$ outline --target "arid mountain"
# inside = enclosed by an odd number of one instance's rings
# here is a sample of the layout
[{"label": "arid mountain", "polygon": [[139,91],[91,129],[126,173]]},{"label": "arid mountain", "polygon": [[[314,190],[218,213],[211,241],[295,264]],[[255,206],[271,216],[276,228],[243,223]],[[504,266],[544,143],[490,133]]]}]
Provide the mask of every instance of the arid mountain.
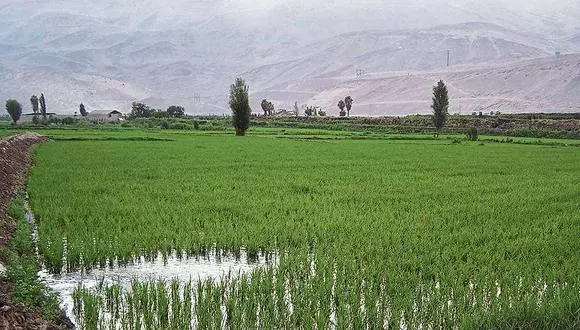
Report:
[{"label": "arid mountain", "polygon": [[554,45],[549,41],[517,33],[492,24],[482,23],[467,23],[437,27],[432,29],[393,31],[362,31],[349,33],[313,43],[292,51],[288,56],[289,60],[259,67],[243,74],[259,88],[271,87],[284,82],[307,78],[329,78],[392,71],[408,71],[441,69],[446,67],[448,53],[450,66],[465,64],[475,64],[487,62],[497,62],[516,59],[545,57],[553,53]]},{"label": "arid mountain", "polygon": [[544,58],[499,64],[468,65],[429,71],[389,72],[369,74],[362,77],[311,78],[297,81],[256,92],[257,95],[266,95],[276,104],[283,108],[290,109],[296,100],[300,100],[299,104],[319,105],[331,115],[338,115],[337,102],[349,94],[355,101],[352,113],[356,115],[397,115],[430,113],[431,93],[432,86],[441,78],[448,84],[451,103],[450,112],[468,114],[481,111],[486,113],[499,111],[505,113],[530,112],[580,112],[580,54],[563,56],[559,58],[552,56]]},{"label": "arid mountain", "polygon": [[[538,0],[492,0],[484,2],[471,0],[366,1],[362,3],[349,1],[255,0],[175,1],[147,0],[138,1],[40,0],[5,0],[0,3],[0,72],[3,78],[0,83],[0,103],[9,98],[16,98],[26,105],[31,94],[45,92],[50,112],[73,113],[82,101],[89,110],[114,108],[127,112],[132,101],[145,101],[158,108],[181,103],[189,113],[227,113],[227,94],[229,85],[236,76],[243,75],[249,82],[256,98],[271,97],[269,91],[285,91],[290,94],[280,98],[306,103],[316,91],[327,86],[320,81],[346,81],[358,74],[362,78],[393,71],[406,74],[410,71],[440,70],[446,67],[448,49],[452,70],[462,65],[502,65],[516,60],[549,56],[559,50],[564,54],[579,51],[580,5],[579,1],[563,0],[548,3]],[[304,81],[319,81],[311,90],[292,91],[291,84],[301,85]]]}]

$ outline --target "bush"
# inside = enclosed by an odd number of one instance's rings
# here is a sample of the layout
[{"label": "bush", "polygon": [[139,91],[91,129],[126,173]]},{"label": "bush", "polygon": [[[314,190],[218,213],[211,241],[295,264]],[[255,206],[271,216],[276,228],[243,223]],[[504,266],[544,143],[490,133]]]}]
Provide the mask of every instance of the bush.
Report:
[{"label": "bush", "polygon": [[62,120],[60,120],[57,116],[51,115],[50,115],[47,120],[48,120],[48,124],[58,124],[62,122]]},{"label": "bush", "polygon": [[184,123],[180,122],[176,122],[176,123],[171,124],[169,128],[171,129],[180,130],[188,130],[192,127]]},{"label": "bush", "polygon": [[479,138],[478,131],[476,127],[470,127],[467,131],[466,133],[468,140],[473,141],[477,141]]},{"label": "bush", "polygon": [[163,129],[169,129],[171,125],[170,124],[168,121],[165,120],[161,122],[160,127]]},{"label": "bush", "polygon": [[72,117],[67,117],[63,118],[61,122],[62,122],[63,125],[72,125],[77,121]]},{"label": "bush", "polygon": [[9,206],[8,213],[10,216],[17,220],[17,228],[12,241],[12,247],[13,251],[2,250],[3,257],[10,258],[10,263],[6,269],[6,273],[12,283],[13,290],[12,295],[14,302],[24,304],[30,307],[40,308],[46,318],[56,320],[60,312],[57,295],[53,292],[42,282],[38,279],[38,272],[40,268],[36,260],[35,255],[34,248],[31,237],[32,232],[30,226],[25,220],[24,209],[23,205],[24,201],[22,196],[19,196],[12,200]]},{"label": "bush", "polygon": [[53,292],[43,283],[38,279],[37,275],[39,268],[33,257],[28,256],[16,260],[11,263],[7,269],[7,274],[13,284],[13,291],[12,295],[15,302],[24,304],[25,306],[40,308],[44,316],[50,319],[56,319],[60,313],[60,308],[58,304],[58,296]]},{"label": "bush", "polygon": [[36,272],[38,271],[36,262],[30,257],[15,260],[7,269],[7,273],[13,282],[14,286],[13,297],[16,302],[20,302],[32,307],[41,307],[38,304],[45,294],[45,288],[37,281]]},{"label": "bush", "polygon": [[19,196],[11,200],[8,210],[8,215],[14,219],[17,219],[16,229],[13,236],[11,241],[13,250],[20,256],[29,255],[33,254],[34,251],[31,240],[31,230],[29,225],[25,220],[24,222],[25,215],[23,207],[24,203],[23,197]]}]

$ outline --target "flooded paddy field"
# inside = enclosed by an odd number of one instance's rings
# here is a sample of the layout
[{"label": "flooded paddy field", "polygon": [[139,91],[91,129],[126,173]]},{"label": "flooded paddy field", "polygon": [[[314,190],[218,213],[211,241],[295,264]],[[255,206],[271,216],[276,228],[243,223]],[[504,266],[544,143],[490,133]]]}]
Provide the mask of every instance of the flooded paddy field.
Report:
[{"label": "flooded paddy field", "polygon": [[[484,143],[453,143],[447,140],[293,140],[259,136],[241,138],[182,134],[162,140],[62,140],[41,145],[34,150],[35,164],[28,183],[31,207],[38,223],[38,248],[50,281],[86,269],[97,279],[112,261],[124,267],[113,268],[112,277],[133,278],[129,286],[112,282],[76,288],[77,315],[85,328],[106,328],[112,324],[119,328],[305,328],[409,328],[515,326],[522,320],[534,319],[537,325],[570,325],[577,320],[580,301],[580,153],[577,147]],[[194,264],[167,261],[170,270],[196,278],[195,256],[203,256],[213,249],[235,253],[243,249],[250,260],[266,251],[283,250],[275,267],[239,261],[240,275],[173,283],[172,271],[147,277],[136,273],[156,268],[134,262],[135,258],[182,251]],[[228,259],[221,266],[230,267]]]},{"label": "flooded paddy field", "polygon": [[[276,267],[278,260],[277,251],[271,251],[265,254],[261,253],[249,256],[243,248],[234,253],[223,251],[218,251],[214,246],[207,250],[203,255],[189,256],[185,251],[175,252],[169,254],[160,252],[156,255],[136,256],[133,260],[119,264],[118,260],[108,260],[106,266],[92,269],[83,267],[70,272],[65,268],[56,273],[52,273],[44,266],[38,274],[40,280],[49,288],[58,295],[61,307],[77,327],[84,328],[88,326],[85,322],[84,314],[74,308],[80,303],[74,304],[81,291],[94,293],[105,288],[113,287],[129,291],[134,290],[134,285],[141,282],[148,283],[164,283],[170,280],[173,287],[178,286],[191,287],[192,283],[220,281],[235,278],[250,272],[258,267]],[[32,234],[33,246],[39,259],[41,259],[38,248],[38,226],[26,197],[23,201],[24,220],[29,224]],[[120,327],[111,314],[102,320],[111,326]],[[66,260],[67,250],[66,239],[63,239],[64,251],[62,260]]]},{"label": "flooded paddy field", "polygon": [[[135,284],[141,282],[154,282],[158,281],[170,283],[175,281],[175,285],[183,285],[207,281],[219,281],[226,278],[235,278],[243,274],[249,273],[254,269],[268,265],[274,265],[261,256],[255,261],[249,261],[246,255],[237,258],[232,255],[220,256],[213,251],[208,257],[188,258],[181,258],[174,254],[163,257],[160,253],[155,259],[147,259],[143,257],[136,261],[126,265],[115,264],[109,267],[53,274],[44,269],[39,275],[42,281],[60,296],[61,306],[77,325],[81,325],[85,322],[84,316],[74,309],[75,305],[75,291],[81,290],[93,293],[97,292],[105,287],[115,287],[128,292],[132,292]],[[109,318],[110,323],[115,321]]]}]

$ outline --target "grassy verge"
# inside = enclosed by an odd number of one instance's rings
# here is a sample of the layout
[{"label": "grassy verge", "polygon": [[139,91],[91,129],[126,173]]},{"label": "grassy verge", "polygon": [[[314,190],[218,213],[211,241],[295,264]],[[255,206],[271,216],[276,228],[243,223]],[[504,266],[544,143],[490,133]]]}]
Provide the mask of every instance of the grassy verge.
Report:
[{"label": "grassy verge", "polygon": [[12,296],[14,303],[21,303],[28,307],[40,310],[44,318],[49,321],[56,323],[60,316],[60,310],[57,296],[45,284],[41,282],[38,276],[40,266],[36,256],[34,246],[31,237],[32,229],[25,219],[24,196],[20,194],[12,200],[9,206],[8,215],[16,220],[17,224],[10,249],[3,251],[3,255],[8,263],[7,272],[8,277],[12,283]]},{"label": "grassy verge", "polygon": [[[450,115],[443,133],[448,134],[463,134],[471,127],[477,128],[480,134],[495,136],[523,137],[547,139],[580,139],[580,125],[579,114],[535,114],[505,115],[499,116],[476,116]],[[251,131],[280,130],[314,130],[341,133],[408,134],[418,134],[431,135],[435,132],[430,115],[412,115],[403,117],[258,117],[252,117]],[[6,135],[15,130],[91,130],[103,131],[118,130],[152,130],[175,131],[204,132],[232,132],[231,118],[227,116],[214,116],[202,117],[198,116],[186,118],[139,118],[113,123],[104,123],[96,124],[83,119],[77,118],[67,123],[58,120],[46,125],[35,125],[31,123],[22,123],[13,127],[8,121],[0,122],[0,135]]]},{"label": "grassy verge", "polygon": [[[84,141],[132,141],[153,142],[158,141],[167,142],[181,140],[186,140],[197,137],[220,136],[231,136],[235,132],[226,130],[216,131],[169,130],[156,128],[142,129],[115,127],[102,127],[98,129],[90,128],[81,129],[77,128],[57,128],[38,130],[39,133],[53,140],[65,142]],[[438,138],[434,138],[432,134],[410,133],[400,134],[365,131],[334,131],[306,128],[287,128],[253,127],[248,132],[248,136],[265,137],[271,137],[289,140],[325,140],[329,141],[348,140],[389,140],[412,141],[431,141],[439,143],[464,143],[469,141],[464,133],[445,134]],[[484,144],[514,144],[537,145],[560,147],[580,147],[580,139],[561,139],[539,138],[480,135],[477,143]]]}]

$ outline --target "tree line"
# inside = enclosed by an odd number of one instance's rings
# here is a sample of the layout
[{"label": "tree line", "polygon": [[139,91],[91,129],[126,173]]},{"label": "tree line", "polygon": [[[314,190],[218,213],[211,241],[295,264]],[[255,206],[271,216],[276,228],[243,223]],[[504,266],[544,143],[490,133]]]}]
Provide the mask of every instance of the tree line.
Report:
[{"label": "tree line", "polygon": [[185,112],[184,107],[180,106],[173,105],[168,107],[165,111],[158,109],[154,109],[143,103],[133,102],[131,112],[128,119],[141,118],[182,118],[185,116]]},{"label": "tree line", "polygon": [[[354,101],[351,96],[347,96],[345,99],[338,102],[338,106],[340,110],[339,115],[342,117],[346,116],[350,116],[350,112]],[[319,106],[309,105],[303,106],[305,116],[326,116],[328,113]],[[276,114],[274,104],[266,99],[263,99],[261,103],[261,107],[264,113],[263,116],[272,116]],[[299,112],[297,102],[294,106],[294,111],[297,116]]]},{"label": "tree line", "polygon": [[[38,124],[38,117],[41,116],[43,117],[43,122],[46,123],[47,119],[47,112],[46,99],[43,93],[41,93],[41,96],[32,95],[30,99],[33,116],[33,121]],[[23,109],[21,104],[16,100],[10,99],[6,101],[6,110],[10,116],[15,125],[21,117]]]},{"label": "tree line", "polygon": [[[229,103],[232,113],[232,117],[233,125],[236,131],[236,135],[243,136],[250,125],[251,109],[249,103],[249,97],[248,95],[249,87],[242,78],[237,78],[234,84],[230,85],[230,99]],[[436,129],[435,136],[439,136],[447,120],[449,107],[448,88],[441,79],[433,88],[433,94],[431,107],[433,111],[433,123]],[[349,116],[354,101],[351,96],[347,96],[344,100],[340,100],[337,105],[340,108],[340,117]],[[269,116],[273,115],[274,107],[273,103],[263,98],[261,105],[264,112],[264,116]],[[304,113],[308,116],[315,115],[327,115],[317,107],[307,107]],[[470,130],[468,136],[470,139],[477,138],[477,131]],[[295,110],[298,114],[298,107],[295,103]]]},{"label": "tree line", "polygon": [[[242,78],[237,78],[235,82],[230,87],[230,98],[229,103],[232,113],[232,117],[233,125],[236,131],[236,135],[243,136],[250,125],[251,108],[249,104],[249,87]],[[436,131],[434,136],[438,137],[446,122],[448,114],[449,104],[449,100],[447,87],[441,79],[433,88],[433,94],[431,107],[433,111],[433,121]],[[183,107],[174,105],[170,106],[164,111],[159,109],[155,109],[143,103],[133,102],[131,112],[128,118],[182,118],[186,115]],[[33,121],[38,120],[38,116],[43,116],[43,122],[46,122],[47,110],[46,99],[43,93],[38,97],[32,94],[30,101],[33,113]],[[10,99],[6,101],[6,110],[12,119],[13,123],[16,124],[22,115],[22,105],[16,100]],[[354,101],[351,96],[347,96],[344,100],[340,100],[337,105],[340,110],[340,116],[350,116],[350,112]],[[274,104],[264,99],[261,104],[264,115],[272,115],[274,110]],[[305,111],[307,116],[313,115],[319,115],[324,116],[327,114],[318,107],[307,107]],[[88,112],[86,111],[85,107],[81,102],[79,109],[81,116],[87,116]],[[471,132],[470,137],[476,136],[476,132]],[[297,110],[297,103],[294,108]]]},{"label": "tree line", "polygon": [[[350,112],[352,108],[352,105],[354,101],[351,96],[347,96],[344,100],[340,100],[337,105],[339,107],[340,111],[339,113],[341,117],[348,116],[350,116]],[[346,107],[346,111],[345,113],[345,109]]]}]

